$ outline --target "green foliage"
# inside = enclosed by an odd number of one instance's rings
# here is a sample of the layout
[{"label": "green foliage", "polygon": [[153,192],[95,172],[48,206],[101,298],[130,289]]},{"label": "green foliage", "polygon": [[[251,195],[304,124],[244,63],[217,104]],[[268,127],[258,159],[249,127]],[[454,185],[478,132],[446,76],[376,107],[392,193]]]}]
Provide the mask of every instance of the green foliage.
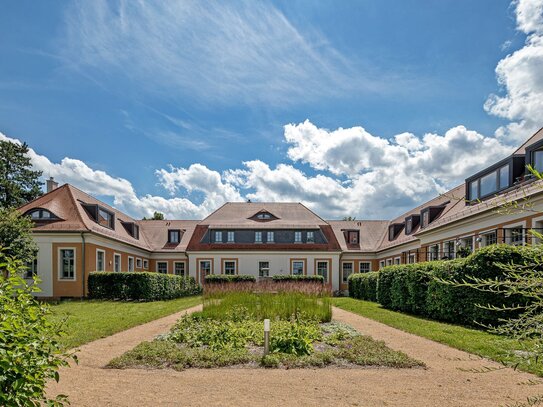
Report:
[{"label": "green foliage", "polygon": [[274,275],[273,277],[272,275],[272,280],[276,282],[284,282],[288,281],[301,282],[319,282],[323,284],[324,284],[324,277],[319,275]]},{"label": "green foliage", "polygon": [[221,283],[230,283],[251,282],[256,282],[256,277],[251,275],[226,275],[222,274],[220,275],[211,274],[206,276],[205,277],[204,281],[206,284]]},{"label": "green foliage", "polygon": [[165,220],[165,217],[163,213],[155,211],[152,217],[149,218],[145,217],[144,216],[143,220]]},{"label": "green foliage", "polygon": [[33,240],[31,231],[33,224],[29,217],[22,215],[18,210],[11,208],[0,208],[0,247],[3,247],[4,255],[27,261],[34,259],[37,251],[37,246]]},{"label": "green foliage", "polygon": [[[229,319],[232,314],[244,315],[245,317],[260,320],[267,319],[279,319],[288,320],[293,316],[298,317],[302,316],[313,319],[317,319],[323,322],[327,322],[331,320],[332,314],[330,296],[310,295],[297,292],[264,292],[260,293],[254,292],[241,292],[232,291],[224,293],[205,294],[203,301],[203,316],[219,320],[224,319]],[[240,313],[240,307],[244,309],[245,313]]]},{"label": "green foliage", "polygon": [[61,330],[59,325],[51,323],[47,317],[50,312],[49,307],[39,302],[33,297],[32,293],[38,291],[35,284],[30,286],[20,276],[21,271],[24,267],[20,261],[8,257],[0,249],[0,406],[40,406],[42,402],[52,405],[62,405],[67,397],[61,395],[53,400],[48,400],[45,395],[45,387],[48,379],[59,380],[58,371],[59,367],[67,365],[67,354],[63,353],[58,340]]},{"label": "green foliage", "polygon": [[8,141],[0,140],[0,208],[13,208],[18,207],[36,198],[42,194],[39,178],[43,173],[40,171],[33,171],[31,162],[28,153],[29,149],[26,143],[21,144]]},{"label": "green foliage", "polygon": [[89,298],[94,299],[121,300],[138,300],[149,301],[164,300],[199,294],[201,290],[193,277],[186,277],[174,275],[149,272],[90,272],[88,279]]},{"label": "green foliage", "polygon": [[379,273],[377,272],[369,272],[365,273],[354,273],[350,275],[348,280],[349,290],[349,297],[373,301],[377,301],[377,285]]},{"label": "green foliage", "polygon": [[288,323],[279,324],[275,323],[274,330],[270,340],[270,351],[276,353],[282,353],[291,354],[299,356],[304,355],[310,355],[313,351],[313,342],[320,340],[322,336],[319,324],[313,320],[293,320]]}]

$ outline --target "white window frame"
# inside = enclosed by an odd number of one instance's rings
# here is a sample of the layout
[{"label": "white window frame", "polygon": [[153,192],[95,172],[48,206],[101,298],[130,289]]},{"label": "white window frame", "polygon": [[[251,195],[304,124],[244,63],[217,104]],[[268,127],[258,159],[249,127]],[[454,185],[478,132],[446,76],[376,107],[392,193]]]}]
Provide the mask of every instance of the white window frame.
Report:
[{"label": "white window frame", "polygon": [[[341,264],[341,280],[343,284],[347,284],[348,280],[348,277],[354,273],[355,272],[354,265],[354,261],[342,261]],[[345,279],[345,275],[344,273],[346,264],[350,264],[351,268],[351,273]]]},{"label": "white window frame", "polygon": [[[134,272],[135,270],[135,266],[134,257],[132,256],[128,256],[128,261],[127,268],[128,272]],[[131,265],[132,262],[132,267]]]},{"label": "white window frame", "polygon": [[386,258],[386,265],[389,266],[393,265],[393,260],[392,258],[388,258],[387,260]]},{"label": "white window frame", "polygon": [[263,243],[262,236],[262,232],[260,231],[255,231],[255,243]]},{"label": "white window frame", "polygon": [[[362,261],[360,262],[359,263],[359,268],[358,272],[361,273],[371,272],[372,271],[371,262],[367,261]],[[361,264],[366,264],[368,265],[368,269],[363,271],[361,266],[363,265]]]},{"label": "white window frame", "polygon": [[[76,281],[77,279],[77,252],[75,247],[59,247],[58,250],[58,270],[57,276],[59,281]],[[72,278],[63,278],[62,275],[62,260],[61,251],[64,250],[73,250],[74,256],[74,277]]]},{"label": "white window frame", "polygon": [[381,269],[385,267],[386,265],[385,260],[380,260],[379,263],[379,269]]},{"label": "white window frame", "polygon": [[149,260],[147,259],[143,259],[143,269],[145,270],[149,270]]},{"label": "white window frame", "polygon": [[143,265],[142,258],[136,258],[136,269],[142,269]]},{"label": "white window frame", "polygon": [[235,243],[235,232],[233,231],[228,231],[227,234],[227,243]]},{"label": "white window frame", "polygon": [[[264,260],[260,260],[262,261],[258,261],[258,267],[259,277],[264,278],[269,277],[270,275],[270,261]],[[261,266],[262,263],[267,263],[268,266],[263,268]],[[263,270],[267,270],[266,275],[262,275],[261,271]]]},{"label": "white window frame", "polygon": [[266,243],[273,243],[275,242],[274,237],[274,232],[272,231],[268,231],[266,237]]},{"label": "white window frame", "polygon": [[215,231],[215,243],[222,243],[222,231]]},{"label": "white window frame", "polygon": [[[120,253],[114,253],[113,260],[113,270],[114,272],[121,272],[122,270],[122,257]],[[117,271],[116,268],[116,264],[115,260],[118,255],[119,259],[119,270]]]},{"label": "white window frame", "polygon": [[294,243],[302,243],[302,232],[300,231],[295,231],[294,239]]},{"label": "white window frame", "polygon": [[316,259],[315,262],[315,275],[322,275],[320,274],[319,273],[319,263],[325,263],[326,265],[326,275],[322,277],[324,277],[324,282],[327,283],[328,283],[329,279],[330,267],[330,260],[326,259]]},{"label": "white window frame", "polygon": [[[168,261],[157,261],[156,264],[156,272],[160,274],[168,274]],[[166,271],[167,272],[163,273],[158,270],[160,269],[159,264],[166,264]]]},{"label": "white window frame", "polygon": [[[179,244],[181,240],[181,231],[178,229],[169,229],[168,232],[168,243],[177,244]],[[173,240],[172,238],[172,234],[174,234],[177,236],[176,240]]]},{"label": "white window frame", "polygon": [[395,257],[394,260],[394,265],[401,265],[401,257]]},{"label": "white window frame", "polygon": [[496,238],[496,244],[498,240],[498,234],[496,229],[491,229],[481,232],[478,233],[477,237],[481,239],[481,241],[479,243],[479,247],[485,247],[491,245],[492,243],[491,244],[487,244],[487,241],[486,236],[490,235],[490,234],[494,233]]},{"label": "white window frame", "polygon": [[184,261],[175,261],[174,263],[174,267],[173,274],[176,275],[180,275],[182,274],[177,274],[177,270],[176,269],[178,264],[183,264],[183,272],[182,276],[185,277],[187,276],[186,267],[187,269],[186,262]]},{"label": "white window frame", "polygon": [[[417,262],[417,258],[416,253],[409,253],[408,258],[408,264],[415,264]],[[413,261],[410,260],[413,259]]]},{"label": "white window frame", "polygon": [[[237,264],[238,262],[234,259],[222,259],[222,270],[224,275],[237,275],[238,273],[238,269]],[[234,265],[234,273],[232,274],[228,274],[226,271],[226,263],[233,263]]]},{"label": "white window frame", "polygon": [[306,234],[306,242],[309,243],[315,243],[315,236],[314,231],[308,231]]},{"label": "white window frame", "polygon": [[[105,271],[106,265],[106,254],[105,250],[99,249],[97,249],[96,252],[96,271]],[[99,260],[98,262],[99,253],[103,253],[102,269],[99,269],[98,266]]]},{"label": "white window frame", "polygon": [[[290,268],[290,274],[293,275],[302,275],[300,276],[306,275],[306,270],[307,264],[306,266],[306,261],[302,259],[294,259],[289,263],[291,263]],[[296,263],[302,263],[302,273],[300,274],[294,274],[294,264]]]}]

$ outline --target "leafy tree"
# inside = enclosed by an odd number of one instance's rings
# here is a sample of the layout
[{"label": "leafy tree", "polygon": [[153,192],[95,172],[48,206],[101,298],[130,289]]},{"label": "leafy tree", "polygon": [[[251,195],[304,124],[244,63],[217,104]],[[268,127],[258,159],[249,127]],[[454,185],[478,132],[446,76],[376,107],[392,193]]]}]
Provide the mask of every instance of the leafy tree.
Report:
[{"label": "leafy tree", "polygon": [[37,251],[37,246],[32,237],[31,231],[33,224],[29,217],[23,215],[17,210],[13,208],[0,208],[0,245],[3,249],[5,255],[19,259],[25,262],[33,260]]},{"label": "leafy tree", "polygon": [[151,218],[148,218],[144,217],[143,220],[165,220],[165,217],[163,213],[157,211],[156,210]]},{"label": "leafy tree", "polygon": [[20,144],[8,141],[4,141],[0,140],[0,208],[21,206],[27,202],[36,198],[42,194],[41,185],[39,178],[43,172],[32,170],[32,165],[28,153],[29,149],[26,143]]},{"label": "leafy tree", "polygon": [[60,325],[54,324],[47,318],[51,311],[47,305],[38,301],[32,294],[40,290],[36,284],[40,282],[36,278],[34,284],[28,285],[21,276],[24,266],[23,262],[6,255],[5,251],[0,247],[0,406],[39,406],[43,404],[61,406],[67,401],[66,396],[60,395],[53,399],[47,399],[45,392],[46,384],[49,379],[59,380],[58,368],[67,365],[69,355],[62,350],[58,340],[61,333]]},{"label": "leafy tree", "polygon": [[350,216],[345,216],[344,218],[343,216],[343,221],[355,221],[356,219],[356,217]]}]

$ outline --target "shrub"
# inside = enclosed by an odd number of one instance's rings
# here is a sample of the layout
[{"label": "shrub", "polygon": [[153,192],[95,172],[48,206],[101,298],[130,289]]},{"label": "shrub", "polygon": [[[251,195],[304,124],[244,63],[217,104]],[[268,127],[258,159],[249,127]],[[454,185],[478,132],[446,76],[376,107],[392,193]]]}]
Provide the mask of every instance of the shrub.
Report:
[{"label": "shrub", "polygon": [[88,293],[90,298],[95,299],[120,300],[139,300],[148,301],[172,299],[191,295],[198,294],[201,290],[193,277],[187,277],[149,272],[90,272],[88,280]]},{"label": "shrub", "polygon": [[348,280],[349,288],[349,297],[360,299],[377,302],[377,285],[379,273],[377,272],[368,272],[366,273],[355,273],[350,275]]},{"label": "shrub", "polygon": [[61,333],[60,326],[52,323],[48,318],[50,311],[48,306],[39,302],[33,297],[32,293],[38,291],[37,280],[30,287],[20,275],[24,269],[22,262],[6,256],[0,248],[0,406],[19,406],[62,405],[67,397],[61,395],[53,400],[48,400],[45,395],[45,388],[47,380],[52,379],[59,380],[58,368],[67,365],[67,354],[62,352],[58,338]]},{"label": "shrub", "polygon": [[256,277],[251,275],[226,275],[220,274],[222,275],[209,275],[205,276],[204,282],[207,284],[222,283],[231,283],[252,282],[256,282]]},{"label": "shrub", "polygon": [[304,282],[319,282],[323,284],[324,284],[324,277],[319,275],[275,275],[271,277],[274,282],[283,282],[287,281]]}]

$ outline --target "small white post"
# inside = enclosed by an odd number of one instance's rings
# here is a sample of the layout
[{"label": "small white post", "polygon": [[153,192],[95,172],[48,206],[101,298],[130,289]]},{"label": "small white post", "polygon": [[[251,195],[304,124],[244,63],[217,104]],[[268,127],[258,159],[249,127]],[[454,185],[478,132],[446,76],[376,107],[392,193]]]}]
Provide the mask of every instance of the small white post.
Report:
[{"label": "small white post", "polygon": [[269,341],[270,325],[270,321],[269,319],[265,319],[264,322],[264,355],[267,355],[269,352]]}]

